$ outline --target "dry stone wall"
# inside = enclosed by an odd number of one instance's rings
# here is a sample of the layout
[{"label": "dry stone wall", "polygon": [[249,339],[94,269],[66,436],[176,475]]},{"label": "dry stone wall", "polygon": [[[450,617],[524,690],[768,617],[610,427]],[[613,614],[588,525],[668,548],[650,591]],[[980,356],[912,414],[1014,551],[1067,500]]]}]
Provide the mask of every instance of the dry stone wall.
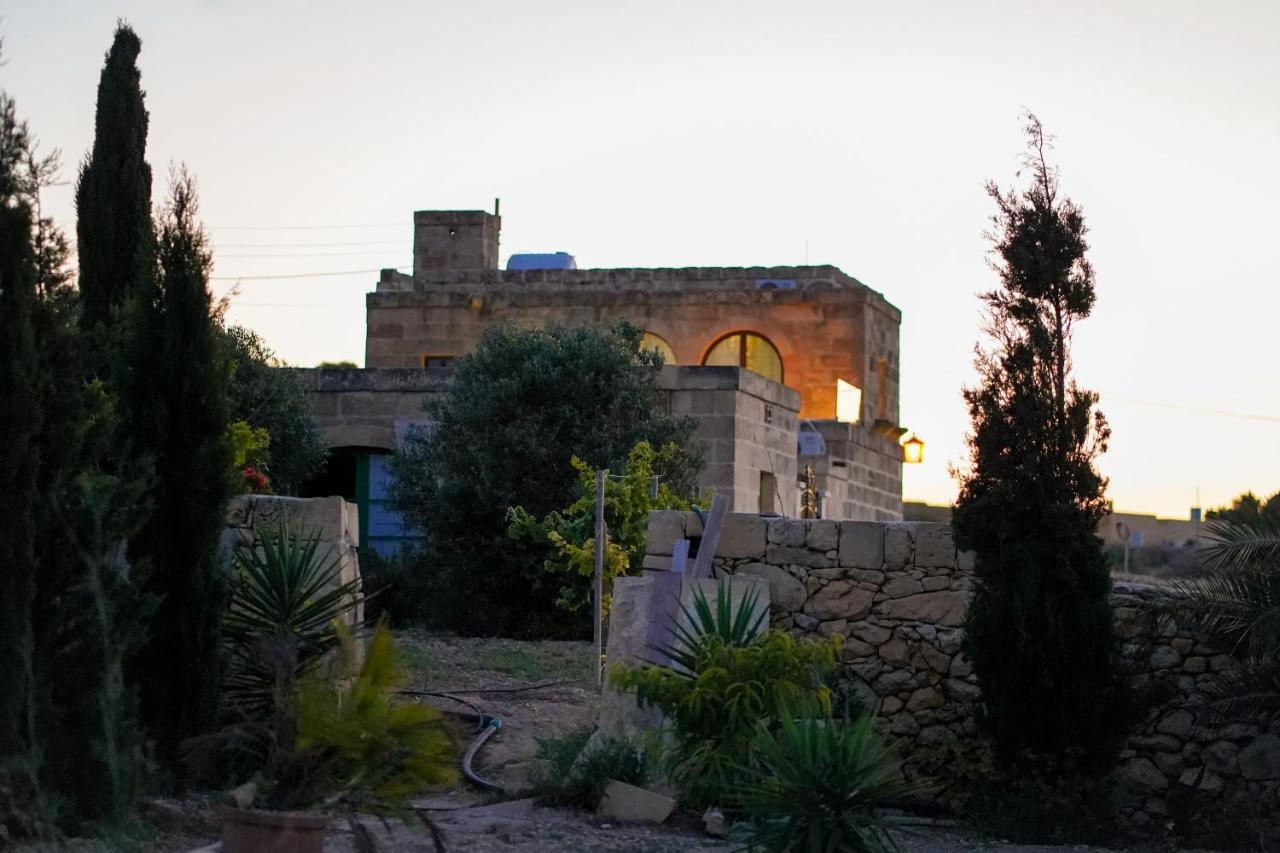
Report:
[{"label": "dry stone wall", "polygon": [[[909,774],[923,758],[976,733],[975,711],[982,692],[962,648],[964,619],[976,583],[972,555],[955,549],[949,525],[928,523],[771,519],[758,516],[728,515],[713,565],[717,577],[746,576],[765,580],[770,592],[772,625],[799,635],[842,635],[842,659],[855,694],[866,707],[877,707],[885,730],[903,739]],[[1117,629],[1124,642],[1125,661],[1139,695],[1149,697],[1155,706],[1129,739],[1114,777],[1121,813],[1131,826],[1165,825],[1179,802],[1244,803],[1280,831],[1280,721],[1267,728],[1251,721],[1211,727],[1197,723],[1197,713],[1206,700],[1205,687],[1212,675],[1237,666],[1236,659],[1153,615],[1163,590],[1118,582],[1113,595]],[[692,513],[654,512],[649,521],[646,568],[652,572],[669,569],[671,548],[676,539],[701,537],[701,521]]]}]

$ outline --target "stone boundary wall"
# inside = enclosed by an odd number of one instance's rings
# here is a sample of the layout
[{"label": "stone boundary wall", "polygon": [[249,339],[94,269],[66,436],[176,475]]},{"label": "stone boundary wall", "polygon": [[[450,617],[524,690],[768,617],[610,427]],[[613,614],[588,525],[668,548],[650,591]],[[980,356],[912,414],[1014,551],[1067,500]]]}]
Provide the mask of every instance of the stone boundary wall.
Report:
[{"label": "stone boundary wall", "polygon": [[[717,577],[748,576],[765,580],[770,589],[772,626],[801,635],[842,635],[842,660],[854,692],[864,705],[878,707],[885,731],[906,741],[904,751],[909,775],[916,759],[956,744],[977,730],[974,712],[982,692],[962,649],[964,618],[975,584],[973,555],[956,551],[948,524],[778,519],[737,514],[726,516],[714,568]],[[1141,694],[1167,697],[1130,736],[1114,776],[1121,815],[1131,827],[1164,826],[1177,798],[1248,805],[1280,833],[1280,720],[1267,729],[1247,721],[1210,729],[1196,724],[1196,711],[1205,701],[1204,686],[1214,673],[1236,667],[1236,659],[1155,618],[1150,607],[1166,594],[1160,588],[1117,583],[1113,595],[1117,630],[1131,678]],[[672,544],[678,539],[701,537],[701,522],[695,514],[667,511],[650,514],[645,570],[669,570]]]}]

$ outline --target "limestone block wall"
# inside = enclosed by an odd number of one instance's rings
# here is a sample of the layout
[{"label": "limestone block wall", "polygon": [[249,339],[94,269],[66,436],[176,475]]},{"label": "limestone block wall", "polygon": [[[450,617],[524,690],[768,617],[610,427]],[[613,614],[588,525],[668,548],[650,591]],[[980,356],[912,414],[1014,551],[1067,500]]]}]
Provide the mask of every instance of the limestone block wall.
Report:
[{"label": "limestone block wall", "polygon": [[[778,350],[784,365],[783,383],[802,392],[802,417],[834,418],[837,378],[864,389],[864,419],[898,420],[899,311],[880,294],[831,265],[794,267],[550,270],[501,271],[494,269],[419,270],[415,277],[385,270],[375,292],[367,295],[366,364],[371,367],[413,367],[421,364],[424,355],[457,357],[470,351],[485,328],[498,321],[525,327],[541,327],[550,323],[607,325],[625,319],[662,337],[670,344],[680,365],[700,365],[707,350],[724,334],[747,330],[766,336]],[[886,365],[883,388],[877,364],[882,358]]]},{"label": "limestone block wall", "polygon": [[[798,392],[742,368],[666,366],[663,370],[658,385],[666,395],[671,413],[693,417],[697,424],[694,436],[703,446],[705,464],[699,476],[699,485],[707,495],[722,491],[733,496],[732,511],[745,512],[771,511],[794,514],[799,506],[796,460]],[[763,488],[767,504],[761,504]]]},{"label": "limestone block wall", "polygon": [[840,520],[903,521],[902,480],[902,450],[896,439],[875,431],[874,427],[866,422],[848,423],[832,420],[806,420],[802,428],[816,431],[823,437],[826,453],[819,455],[802,455],[797,466],[802,472],[806,464],[813,466],[819,490],[824,493],[823,517]]},{"label": "limestone block wall", "polygon": [[450,380],[451,370],[438,368],[369,369],[351,368],[292,369],[303,377],[311,392],[311,400],[327,446],[332,447],[367,447],[391,450],[396,447],[395,425],[397,421],[420,421],[426,417],[422,409],[425,402],[446,388]]},{"label": "limestone block wall", "polygon": [[[764,579],[770,590],[772,625],[799,635],[842,635],[842,660],[857,695],[865,706],[877,707],[885,731],[902,738],[909,774],[920,758],[974,734],[981,690],[962,648],[965,616],[975,585],[973,555],[956,551],[948,524],[775,519],[737,514],[727,516],[714,564],[717,577],[742,576]],[[1113,594],[1117,631],[1124,641],[1124,663],[1140,695],[1162,697],[1128,741],[1113,778],[1122,812],[1132,825],[1164,824],[1178,797],[1194,796],[1224,803],[1239,801],[1255,805],[1280,833],[1280,720],[1265,727],[1249,719],[1211,727],[1196,721],[1205,700],[1204,687],[1211,674],[1237,666],[1234,657],[1153,616],[1151,605],[1168,593],[1158,588],[1117,583]],[[672,545],[680,538],[700,538],[702,522],[692,513],[654,512],[649,519],[646,569],[659,571],[669,568]]]}]

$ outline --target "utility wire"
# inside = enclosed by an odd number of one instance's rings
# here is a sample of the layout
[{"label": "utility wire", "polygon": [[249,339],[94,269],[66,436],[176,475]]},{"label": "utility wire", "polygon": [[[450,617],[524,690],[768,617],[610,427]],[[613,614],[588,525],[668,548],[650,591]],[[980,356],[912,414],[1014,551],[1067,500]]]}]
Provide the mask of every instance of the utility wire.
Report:
[{"label": "utility wire", "polygon": [[301,258],[339,256],[374,255],[380,255],[395,254],[386,250],[356,250],[354,251],[287,253],[261,253],[223,254],[215,252],[215,259],[248,258]]},{"label": "utility wire", "polygon": [[396,240],[383,240],[332,242],[278,243],[217,243],[214,249],[227,248],[296,248],[353,246],[400,245],[411,242],[410,237]]},{"label": "utility wire", "polygon": [[392,223],[375,223],[340,225],[310,225],[288,226],[214,226],[209,229],[213,231],[273,231],[306,230],[329,230],[352,229],[398,227],[403,227],[407,224],[403,221]]},{"label": "utility wire", "polygon": [[264,280],[299,279],[379,273],[385,268],[371,268],[367,269],[324,272],[262,275],[227,276],[211,276],[209,281],[241,281]]}]

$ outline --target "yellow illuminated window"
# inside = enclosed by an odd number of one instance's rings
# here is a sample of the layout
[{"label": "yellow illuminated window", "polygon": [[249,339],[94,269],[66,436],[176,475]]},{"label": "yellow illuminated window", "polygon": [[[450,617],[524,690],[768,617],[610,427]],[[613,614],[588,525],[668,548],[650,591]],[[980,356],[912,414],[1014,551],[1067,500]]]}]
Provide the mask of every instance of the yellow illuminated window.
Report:
[{"label": "yellow illuminated window", "polygon": [[704,365],[713,366],[739,366],[760,374],[782,383],[784,375],[782,359],[774,345],[765,338],[757,334],[749,332],[735,332],[719,339],[708,351],[703,360]]},{"label": "yellow illuminated window", "polygon": [[676,364],[677,360],[674,351],[665,339],[649,331],[645,331],[641,339],[640,346],[642,350],[656,350],[663,358],[664,364]]},{"label": "yellow illuminated window", "polygon": [[841,379],[837,379],[836,419],[840,421],[854,424],[860,420],[862,396],[862,390],[856,386]]}]

